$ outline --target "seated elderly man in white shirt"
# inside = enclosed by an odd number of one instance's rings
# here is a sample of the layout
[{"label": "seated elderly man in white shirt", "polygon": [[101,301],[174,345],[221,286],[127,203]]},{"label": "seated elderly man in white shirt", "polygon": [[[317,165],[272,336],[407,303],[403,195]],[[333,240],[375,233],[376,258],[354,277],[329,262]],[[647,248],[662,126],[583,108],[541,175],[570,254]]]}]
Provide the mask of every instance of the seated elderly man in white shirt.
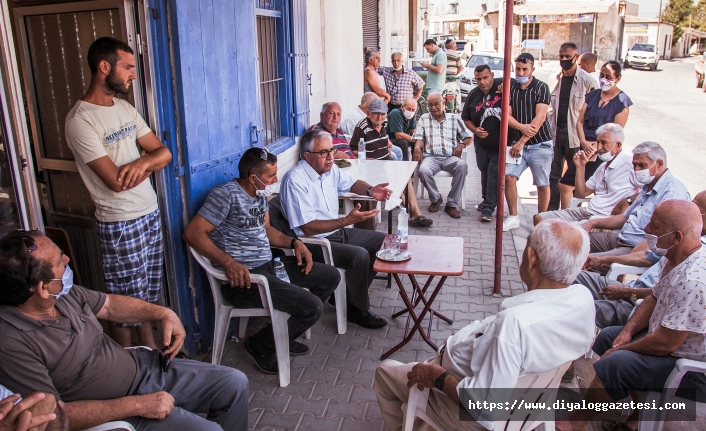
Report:
[{"label": "seated elderly man in white shirt", "polygon": [[369,104],[374,100],[380,100],[379,96],[373,92],[365,92],[362,97],[360,105],[352,112],[347,115],[340,125],[340,128],[347,137],[351,137],[357,124],[362,120],[367,117]]},{"label": "seated elderly man in white shirt", "polygon": [[637,182],[632,164],[632,155],[622,151],[624,139],[624,131],[620,125],[613,123],[607,123],[597,128],[597,153],[599,158],[604,161],[587,181],[585,175],[585,167],[590,157],[583,151],[578,152],[573,159],[576,166],[575,187],[575,197],[582,198],[594,194],[587,207],[570,208],[554,211],[543,212],[535,215],[534,220],[535,225],[543,220],[552,219],[559,219],[572,222],[581,222],[597,215],[606,216],[623,213],[634,200],[639,192],[641,185]]},{"label": "seated elderly man in white shirt", "polygon": [[491,389],[514,388],[519,377],[526,374],[549,371],[581,356],[589,349],[593,341],[595,312],[592,295],[581,285],[568,285],[578,274],[589,252],[589,236],[577,226],[561,220],[548,220],[536,226],[528,238],[520,268],[521,279],[528,286],[528,292],[504,300],[499,313],[480,322],[473,322],[449,338],[436,356],[424,362],[405,364],[391,360],[383,361],[376,370],[374,385],[384,420],[392,431],[401,430],[403,415],[400,406],[408,400],[409,388],[415,384],[422,388],[431,388],[426,413],[441,429],[470,430],[494,429],[494,421],[481,411],[480,417],[473,416],[477,411],[469,412],[476,421],[459,421],[459,393],[464,406],[484,399],[471,399],[470,393],[487,392]]}]

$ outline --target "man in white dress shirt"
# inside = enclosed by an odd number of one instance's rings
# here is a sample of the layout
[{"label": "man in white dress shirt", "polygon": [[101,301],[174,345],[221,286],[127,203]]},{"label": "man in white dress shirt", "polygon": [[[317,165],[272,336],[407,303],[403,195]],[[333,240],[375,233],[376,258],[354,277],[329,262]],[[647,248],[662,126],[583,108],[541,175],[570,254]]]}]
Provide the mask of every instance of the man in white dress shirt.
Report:
[{"label": "man in white dress shirt", "polygon": [[369,104],[374,100],[380,100],[379,96],[373,92],[365,92],[362,97],[360,105],[352,112],[347,115],[340,125],[340,129],[349,137],[353,135],[354,128],[361,120],[367,117]]},{"label": "man in white dress shirt", "polygon": [[459,421],[459,394],[464,398],[461,402],[466,405],[471,401],[485,401],[470,398],[468,389],[485,393],[491,389],[514,388],[520,375],[549,371],[579,357],[589,349],[593,341],[595,312],[592,295],[581,285],[568,285],[578,274],[588,254],[589,242],[587,234],[578,227],[562,220],[548,220],[537,225],[529,237],[520,268],[521,279],[528,286],[528,292],[504,300],[498,314],[470,324],[449,338],[436,356],[424,362],[405,364],[391,360],[383,361],[376,371],[374,386],[384,420],[392,431],[401,430],[403,415],[400,406],[408,401],[409,388],[415,384],[422,388],[431,388],[426,414],[442,429],[473,430],[493,429],[495,422],[483,413],[473,421]]}]

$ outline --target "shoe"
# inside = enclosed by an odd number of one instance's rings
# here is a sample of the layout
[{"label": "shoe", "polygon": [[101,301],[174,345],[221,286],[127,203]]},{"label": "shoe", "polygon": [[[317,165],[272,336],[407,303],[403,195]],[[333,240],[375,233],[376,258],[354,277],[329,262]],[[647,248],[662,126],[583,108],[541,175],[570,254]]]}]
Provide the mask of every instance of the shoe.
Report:
[{"label": "shoe", "polygon": [[333,294],[331,294],[328,300],[328,303],[333,306],[335,307],[336,305],[335,299],[335,295]]},{"label": "shoe", "polygon": [[445,207],[445,211],[450,217],[455,218],[460,218],[461,216],[460,212],[457,208],[446,205]]},{"label": "shoe", "polygon": [[478,211],[482,211],[482,206],[484,202],[482,202],[480,203],[476,205],[475,204],[475,209]]},{"label": "shoe", "polygon": [[432,225],[434,221],[424,216],[421,215],[414,219],[409,218],[409,226],[416,227],[427,227]]},{"label": "shoe", "polygon": [[302,343],[292,340],[289,345],[289,350],[290,356],[298,356],[307,354],[310,350],[308,346]]},{"label": "shoe", "polygon": [[561,383],[567,384],[572,383],[575,377],[575,368],[572,366],[565,372],[561,379]]},{"label": "shoe", "polygon": [[483,212],[480,217],[480,220],[483,222],[491,222],[492,218],[492,212],[487,211],[483,211]]},{"label": "shoe", "polygon": [[358,309],[354,307],[348,307],[347,320],[360,326],[365,328],[372,329],[376,329],[381,328],[387,325],[387,321],[383,318],[376,315],[371,311],[363,311]]},{"label": "shoe", "polygon": [[243,344],[245,351],[253,360],[257,368],[262,372],[266,374],[278,374],[278,369],[276,353],[265,354],[261,354],[256,351],[252,345],[252,339],[248,338]]},{"label": "shoe", "polygon": [[509,216],[504,220],[503,225],[503,232],[507,231],[511,229],[515,229],[520,227],[519,217],[517,216]]},{"label": "shoe", "polygon": [[431,204],[428,210],[430,211],[428,212],[434,213],[438,212],[443,201],[443,199],[441,196],[438,201]]}]

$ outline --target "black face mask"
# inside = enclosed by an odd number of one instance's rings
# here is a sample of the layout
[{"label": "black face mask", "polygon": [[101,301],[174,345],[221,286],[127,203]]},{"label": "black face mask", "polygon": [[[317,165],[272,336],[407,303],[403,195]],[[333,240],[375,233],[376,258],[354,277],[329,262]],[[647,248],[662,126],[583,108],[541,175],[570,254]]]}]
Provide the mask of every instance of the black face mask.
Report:
[{"label": "black face mask", "polygon": [[560,60],[560,65],[563,70],[569,70],[573,67],[575,63],[574,63],[573,59],[569,60]]}]

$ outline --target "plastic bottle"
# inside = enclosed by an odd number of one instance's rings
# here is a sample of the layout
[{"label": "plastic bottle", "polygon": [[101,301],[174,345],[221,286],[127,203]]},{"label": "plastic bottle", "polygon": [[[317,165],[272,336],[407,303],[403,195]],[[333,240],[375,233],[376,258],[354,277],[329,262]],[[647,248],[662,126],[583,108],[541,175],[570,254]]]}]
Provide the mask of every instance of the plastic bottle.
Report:
[{"label": "plastic bottle", "polygon": [[408,221],[409,217],[406,208],[401,208],[401,209],[398,215],[398,235],[400,239],[400,244],[406,244],[408,240]]},{"label": "plastic bottle", "polygon": [[359,141],[358,154],[358,160],[359,164],[364,164],[366,161],[366,149],[365,140],[361,137]]},{"label": "plastic bottle", "polygon": [[275,257],[277,258],[274,258],[274,268],[276,276],[280,279],[288,283],[291,283],[288,275],[285,269],[284,265],[281,261],[279,257]]}]

